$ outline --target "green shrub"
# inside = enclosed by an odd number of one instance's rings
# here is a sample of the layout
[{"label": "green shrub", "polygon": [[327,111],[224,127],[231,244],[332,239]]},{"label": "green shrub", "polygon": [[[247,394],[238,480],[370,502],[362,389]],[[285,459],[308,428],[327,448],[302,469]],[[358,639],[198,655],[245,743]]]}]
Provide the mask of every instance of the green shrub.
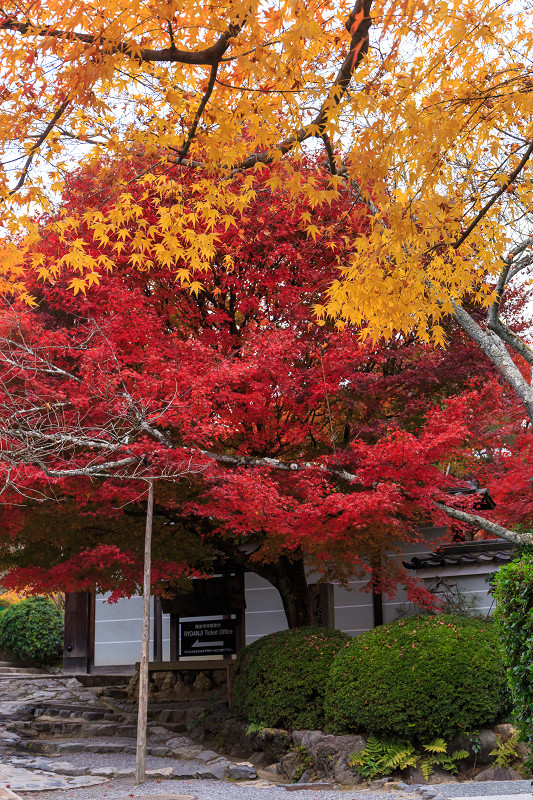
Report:
[{"label": "green shrub", "polygon": [[460,729],[470,730],[497,720],[506,708],[505,676],[501,652],[495,626],[490,620],[448,615],[409,617],[377,628],[354,639],[350,645],[339,652],[333,664],[325,705],[328,724],[334,732],[347,732],[362,729],[379,736],[428,742],[438,736],[451,737]]},{"label": "green shrub", "polygon": [[330,667],[337,652],[350,641],[350,637],[340,631],[314,627],[308,627],[274,633],[260,638],[243,650],[235,666],[233,690],[235,713],[243,719],[269,727],[280,727],[290,729],[318,729],[323,727],[324,721],[323,703],[325,689]]},{"label": "green shrub", "polygon": [[57,662],[62,652],[63,636],[63,616],[53,602],[43,597],[31,597],[6,609],[0,617],[0,647],[16,660],[27,663],[46,664],[53,664]]},{"label": "green shrub", "polygon": [[[514,713],[519,725],[522,740],[528,742],[533,753],[533,676],[532,672],[533,656],[533,554],[525,550],[519,558],[502,567],[493,578],[492,582],[497,604],[495,612],[495,618],[502,643],[509,686],[514,706]],[[533,768],[533,756],[525,764],[530,772]]]}]

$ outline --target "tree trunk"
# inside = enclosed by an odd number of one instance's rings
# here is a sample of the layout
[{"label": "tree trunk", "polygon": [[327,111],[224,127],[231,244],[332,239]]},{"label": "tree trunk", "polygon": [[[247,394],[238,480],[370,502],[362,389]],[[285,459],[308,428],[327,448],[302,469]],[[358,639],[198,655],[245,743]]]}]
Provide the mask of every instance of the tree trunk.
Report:
[{"label": "tree trunk", "polygon": [[278,590],[281,597],[289,628],[313,625],[313,616],[303,559],[301,558],[291,560],[282,555],[277,563],[267,566],[272,568],[274,575],[268,579]]},{"label": "tree trunk", "polygon": [[313,616],[303,557],[299,550],[288,556],[281,554],[276,562],[261,562],[253,560],[250,556],[240,550],[238,546],[229,541],[216,538],[214,542],[215,546],[247,570],[255,573],[269,581],[280,593],[289,628],[313,625]]}]

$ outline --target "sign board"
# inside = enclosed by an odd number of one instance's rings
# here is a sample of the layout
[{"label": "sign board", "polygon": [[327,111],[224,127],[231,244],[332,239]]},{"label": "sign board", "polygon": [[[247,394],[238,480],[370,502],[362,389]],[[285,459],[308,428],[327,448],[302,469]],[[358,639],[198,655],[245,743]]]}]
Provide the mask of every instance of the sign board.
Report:
[{"label": "sign board", "polygon": [[229,614],[246,608],[244,589],[244,578],[242,573],[234,575],[224,575],[207,578],[192,579],[188,592],[179,593],[161,600],[163,612],[177,615],[181,617],[214,616],[223,613]]},{"label": "sign board", "polygon": [[185,622],[180,622],[181,638],[180,656],[231,655],[236,654],[236,619],[227,620],[213,620]]}]

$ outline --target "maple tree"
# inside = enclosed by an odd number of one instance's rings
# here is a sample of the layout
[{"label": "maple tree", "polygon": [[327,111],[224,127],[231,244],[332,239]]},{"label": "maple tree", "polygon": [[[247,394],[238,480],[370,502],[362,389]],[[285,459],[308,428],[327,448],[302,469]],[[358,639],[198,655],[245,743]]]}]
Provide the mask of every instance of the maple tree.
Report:
[{"label": "maple tree", "polygon": [[[300,217],[312,207],[295,207],[290,190],[271,189],[274,167],[265,170],[255,199],[237,227],[221,223],[216,232],[220,243],[201,292],[176,282],[175,265],[156,265],[151,250],[144,255],[153,265],[146,271],[130,269],[132,238],[121,237],[115,267],[84,295],[71,292],[68,275],[43,284],[36,274],[30,287],[39,304],[31,311],[21,301],[5,305],[0,318],[0,464],[9,483],[3,496],[22,491],[26,507],[8,506],[0,546],[2,564],[12,571],[8,583],[40,591],[59,586],[73,590],[94,585],[128,595],[138,589],[144,510],[139,504],[139,479],[156,475],[153,584],[157,592],[195,571],[208,570],[212,546],[267,578],[280,591],[290,626],[310,622],[306,568],[345,582],[358,573],[372,578],[374,587],[391,592],[399,580],[410,582],[393,561],[379,559],[397,541],[417,538],[417,524],[434,517],[434,506],[457,481],[439,467],[448,460],[464,458],[472,445],[468,416],[479,392],[474,383],[487,379],[487,364],[467,337],[453,329],[448,352],[404,334],[376,344],[361,339],[361,330],[314,324],[313,307],[330,285],[340,258],[349,259],[358,232],[368,226],[368,210],[349,193],[316,211],[317,240],[310,239]],[[63,199],[67,209],[83,198],[98,198],[102,172],[84,170],[69,177]],[[157,191],[148,197],[139,189],[144,218],[152,225],[155,251],[168,232],[160,221],[163,204]],[[66,249],[60,235],[52,237],[44,219],[43,261],[57,260]],[[112,251],[88,225],[83,231],[88,252],[105,258]],[[52,492],[63,504],[40,503],[36,493]],[[316,165],[311,161],[299,174],[316,183]],[[182,195],[195,203],[195,186],[182,181]]]},{"label": "maple tree", "polygon": [[[337,195],[343,186],[360,195],[371,212],[371,221],[320,313],[341,314],[358,325],[362,318],[373,336],[416,328],[421,336],[443,341],[442,318],[469,292],[484,302],[493,298],[493,287],[481,278],[498,270],[497,242],[510,241],[509,225],[520,226],[523,210],[530,206],[531,102],[533,79],[529,57],[533,38],[526,5],[506,0],[458,0],[428,6],[423,0],[339,0],[333,8],[318,1],[263,3],[233,0],[205,6],[173,0],[25,1],[4,0],[0,18],[1,108],[0,131],[3,242],[1,265],[4,285],[24,293],[24,270],[29,260],[47,276],[70,270],[77,288],[87,287],[116,262],[116,249],[103,255],[89,252],[80,231],[88,225],[103,242],[131,235],[130,267],[135,269],[155,243],[136,190],[174,196],[173,207],[160,210],[169,234],[155,255],[156,263],[174,266],[184,284],[193,281],[192,272],[209,271],[216,251],[219,223],[231,225],[254,199],[255,185],[267,163],[280,165],[270,180],[316,205]],[[114,167],[105,191],[106,210],[80,202],[51,223],[67,247],[56,262],[43,264],[33,246],[40,233],[30,219],[37,205],[49,212],[58,199],[65,172],[75,162],[101,167],[106,158],[126,166],[125,174]],[[321,146],[328,183],[301,182],[298,157]],[[194,188],[195,201],[185,214],[177,178],[155,173],[156,166],[177,166]],[[133,176],[129,167],[141,153],[150,160]],[[317,235],[311,214],[302,218],[311,237]],[[126,234],[131,220],[136,222],[137,234]]]}]

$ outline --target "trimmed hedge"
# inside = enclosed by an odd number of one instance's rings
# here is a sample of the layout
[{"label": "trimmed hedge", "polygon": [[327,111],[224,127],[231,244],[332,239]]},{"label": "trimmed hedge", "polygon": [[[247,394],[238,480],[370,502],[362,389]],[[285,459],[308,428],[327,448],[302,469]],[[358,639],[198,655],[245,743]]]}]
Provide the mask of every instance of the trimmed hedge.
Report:
[{"label": "trimmed hedge", "polygon": [[[532,673],[533,655],[533,555],[529,549],[521,554],[519,558],[500,568],[494,576],[492,581],[497,604],[495,611],[495,617],[503,648],[509,686],[514,704],[514,712],[521,730],[522,739],[533,746],[533,677]],[[533,754],[526,763],[529,770],[533,769]]]},{"label": "trimmed hedge", "polygon": [[408,617],[379,627],[356,638],[338,654],[332,667],[326,702],[326,716],[329,727],[336,732],[347,732],[362,729],[379,736],[428,742],[439,736],[451,737],[460,730],[467,731],[497,721],[507,708],[506,681],[501,651],[495,626],[491,620],[450,615]]},{"label": "trimmed hedge", "polygon": [[6,609],[0,617],[0,648],[8,652],[15,660],[27,663],[42,664],[55,664],[61,656],[63,643],[63,616],[53,602],[43,597],[31,597]]},{"label": "trimmed hedge", "polygon": [[274,633],[260,638],[243,650],[235,666],[233,688],[234,712],[245,720],[268,727],[279,727],[289,729],[321,729],[324,724],[324,695],[330,668],[335,656],[340,649],[346,647],[351,637],[339,631],[316,627],[306,627]]}]

